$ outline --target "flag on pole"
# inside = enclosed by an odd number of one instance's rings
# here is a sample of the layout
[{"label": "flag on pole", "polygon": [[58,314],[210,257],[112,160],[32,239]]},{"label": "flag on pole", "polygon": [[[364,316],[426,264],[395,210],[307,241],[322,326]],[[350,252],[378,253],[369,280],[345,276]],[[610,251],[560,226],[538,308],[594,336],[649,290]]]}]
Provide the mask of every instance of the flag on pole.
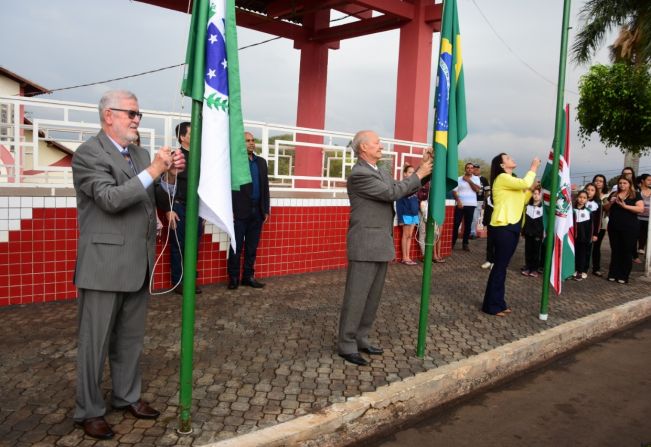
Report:
[{"label": "flag on pole", "polygon": [[245,144],[241,104],[234,0],[194,0],[186,58],[187,69],[182,88],[183,94],[203,103],[203,123],[201,137],[201,161],[198,191],[199,199],[199,215],[211,222],[230,236],[232,246],[235,251],[231,190],[239,190],[240,186],[251,181]]},{"label": "flag on pole", "polygon": [[[559,185],[557,197],[555,201],[555,214],[556,212],[551,268],[549,282],[557,295],[561,293],[562,282],[574,274],[575,270],[575,260],[573,214],[572,198],[570,174],[569,120],[569,104],[565,110],[564,118],[561,130],[561,145],[558,176],[559,176]],[[552,167],[554,154],[552,149],[549,154],[548,161],[541,182],[543,193],[544,208],[546,214],[550,212],[550,193],[552,174]],[[547,217],[543,220],[547,223]]]},{"label": "flag on pole", "polygon": [[443,8],[440,48],[435,99],[434,146],[434,168],[429,209],[430,215],[438,225],[442,226],[445,218],[445,207],[446,193],[456,187],[458,176],[458,145],[467,134],[464,78],[460,31],[459,26],[456,0],[445,0]]}]

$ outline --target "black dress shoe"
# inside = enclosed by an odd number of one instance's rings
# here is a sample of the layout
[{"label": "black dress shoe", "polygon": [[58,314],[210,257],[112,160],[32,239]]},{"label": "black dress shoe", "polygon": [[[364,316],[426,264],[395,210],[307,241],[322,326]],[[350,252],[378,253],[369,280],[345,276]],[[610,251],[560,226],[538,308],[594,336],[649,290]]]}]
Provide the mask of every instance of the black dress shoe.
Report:
[{"label": "black dress shoe", "polygon": [[369,346],[365,348],[360,348],[359,351],[370,355],[380,355],[384,353],[383,349],[379,347]]},{"label": "black dress shoe", "polygon": [[262,288],[266,285],[257,281],[253,278],[249,278],[247,279],[243,279],[242,281],[242,285],[251,286],[249,287],[256,288]]},{"label": "black dress shoe", "polygon": [[229,279],[229,280],[227,288],[230,290],[233,290],[238,288],[238,281],[235,279],[233,278]]},{"label": "black dress shoe", "polygon": [[114,407],[115,409],[120,410],[127,410],[135,417],[139,419],[153,419],[157,418],[160,414],[160,412],[151,407],[148,403],[142,400],[140,400],[133,404],[128,405],[124,407]]},{"label": "black dress shoe", "polygon": [[365,366],[369,364],[369,362],[365,359],[358,353],[353,353],[349,354],[340,354],[338,355],[348,362],[361,366]]},{"label": "black dress shoe", "polygon": [[79,422],[74,423],[83,429],[85,434],[91,437],[98,439],[110,439],[114,436],[114,432],[113,432],[108,424],[105,420],[102,416],[99,417],[89,418]]}]

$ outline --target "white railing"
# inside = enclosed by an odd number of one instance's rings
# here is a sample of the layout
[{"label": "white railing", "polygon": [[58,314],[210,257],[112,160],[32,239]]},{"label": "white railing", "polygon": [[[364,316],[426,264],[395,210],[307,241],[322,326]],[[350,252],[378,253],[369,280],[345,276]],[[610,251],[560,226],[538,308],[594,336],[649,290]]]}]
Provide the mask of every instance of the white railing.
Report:
[{"label": "white railing", "polygon": [[[35,98],[0,96],[0,186],[40,187],[69,187],[73,184],[70,167],[52,165],[66,152],[71,153],[81,144],[97,132],[100,127],[96,105]],[[258,147],[262,156],[268,161],[272,189],[280,190],[295,189],[309,181],[310,188],[300,187],[301,191],[337,192],[345,189],[345,178],[356,161],[349,144],[353,137],[352,133],[328,131],[252,121],[245,121],[245,128],[259,139]],[[165,145],[175,145],[174,128],[180,122],[190,120],[190,115],[142,109],[143,115],[139,129],[142,145],[153,156],[158,147]],[[428,145],[424,143],[411,142],[382,137],[385,155],[383,159],[392,170],[395,178],[400,178],[401,168],[409,157],[419,156]],[[301,151],[319,152],[322,169],[321,176],[298,175],[296,171],[296,154]]]}]

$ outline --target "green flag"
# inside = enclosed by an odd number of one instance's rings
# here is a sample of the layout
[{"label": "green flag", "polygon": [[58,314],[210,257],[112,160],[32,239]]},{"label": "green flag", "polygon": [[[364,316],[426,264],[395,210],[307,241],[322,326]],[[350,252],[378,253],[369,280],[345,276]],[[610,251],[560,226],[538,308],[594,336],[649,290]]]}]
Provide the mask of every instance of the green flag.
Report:
[{"label": "green flag", "polygon": [[434,142],[434,167],[429,202],[429,211],[430,215],[438,225],[442,227],[445,217],[445,206],[446,194],[457,186],[458,172],[458,145],[467,133],[464,79],[461,46],[461,40],[458,19],[456,0],[447,0],[444,2],[435,101]]}]

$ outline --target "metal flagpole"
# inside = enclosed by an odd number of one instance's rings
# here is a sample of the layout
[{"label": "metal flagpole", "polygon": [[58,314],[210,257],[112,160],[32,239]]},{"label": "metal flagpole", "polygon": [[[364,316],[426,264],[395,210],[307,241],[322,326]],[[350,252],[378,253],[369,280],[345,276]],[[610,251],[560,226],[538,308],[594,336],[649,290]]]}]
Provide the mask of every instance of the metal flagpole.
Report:
[{"label": "metal flagpole", "polygon": [[191,128],[190,157],[189,157],[187,186],[185,240],[183,259],[183,293],[181,339],[180,390],[179,402],[180,408],[180,416],[179,433],[187,434],[192,432],[191,420],[193,362],[193,352],[195,308],[196,273],[198,238],[198,188],[201,152],[202,118],[202,109],[203,105],[201,101],[193,100],[192,105]]},{"label": "metal flagpole", "polygon": [[568,38],[570,6],[571,0],[564,0],[564,5],[562,27],[557,94],[555,128],[553,147],[554,153],[551,178],[549,215],[546,228],[547,228],[544,271],[543,278],[543,284],[539,318],[544,321],[548,316],[548,307],[550,283],[550,277],[553,247],[555,239],[555,217],[556,199],[558,192],[559,177],[558,173],[560,154],[560,150],[562,143],[562,131],[564,115],[564,93]]}]

